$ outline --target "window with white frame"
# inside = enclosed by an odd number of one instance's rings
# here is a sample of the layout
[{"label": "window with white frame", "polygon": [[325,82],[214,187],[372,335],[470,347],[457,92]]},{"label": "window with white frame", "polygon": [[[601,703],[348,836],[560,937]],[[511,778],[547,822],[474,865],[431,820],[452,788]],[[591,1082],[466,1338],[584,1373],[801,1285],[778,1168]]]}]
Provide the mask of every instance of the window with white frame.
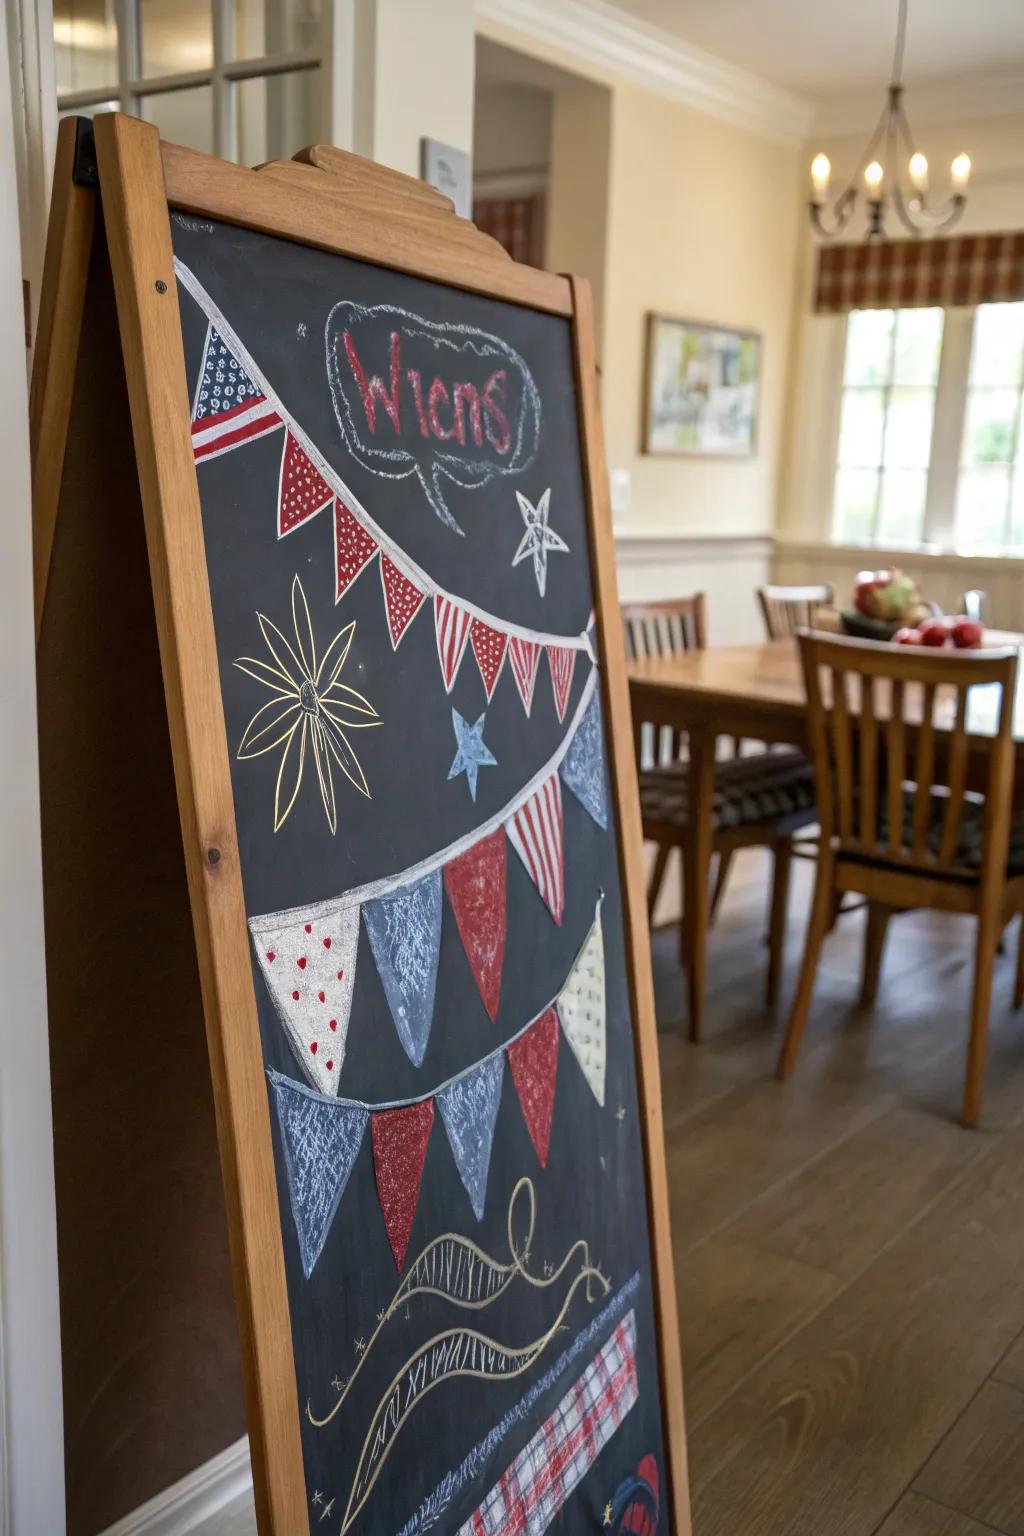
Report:
[{"label": "window with white frame", "polygon": [[928,475],[944,321],[942,308],[870,309],[852,311],[848,317],[834,501],[834,535],[839,541],[854,543],[917,543],[923,537]]},{"label": "window with white frame", "polygon": [[965,420],[956,499],[955,528],[959,547],[1024,551],[1024,425],[1024,303],[999,303],[979,306],[976,312],[967,386]]},{"label": "window with white frame", "polygon": [[323,137],[321,98],[321,0],[54,0],[55,64],[60,114],[121,110],[154,122],[165,139],[247,164],[289,156],[299,148]]},{"label": "window with white frame", "polygon": [[911,547],[925,543],[972,553],[1024,554],[1024,301],[956,309],[926,308],[853,310],[847,316],[832,513],[832,536],[837,542]]}]

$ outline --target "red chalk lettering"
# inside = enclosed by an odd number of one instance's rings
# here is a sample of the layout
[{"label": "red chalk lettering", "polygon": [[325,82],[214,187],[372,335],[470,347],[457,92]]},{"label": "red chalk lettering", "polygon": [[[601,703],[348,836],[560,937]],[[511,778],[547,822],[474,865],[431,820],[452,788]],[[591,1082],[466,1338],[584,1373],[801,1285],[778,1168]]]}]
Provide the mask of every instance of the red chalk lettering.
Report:
[{"label": "red chalk lettering", "polygon": [[439,407],[442,401],[445,407],[449,407],[451,403],[448,389],[440,378],[435,377],[430,387],[428,398],[428,408],[430,425],[435,437],[442,441],[457,440],[462,444],[465,440],[463,423],[454,413],[451,426],[446,429],[442,424],[439,415]]},{"label": "red chalk lettering", "polygon": [[368,427],[372,434],[376,434],[376,404],[380,403],[387,415],[396,434],[400,434],[400,334],[395,330],[390,337],[390,368],[389,372],[390,388],[386,388],[380,376],[375,374],[368,379],[359,357],[351,332],[346,330],[344,334],[344,344],[347,357],[361,395]]},{"label": "red chalk lettering", "polygon": [[506,455],[511,447],[511,431],[508,419],[498,402],[504,403],[507,399],[507,371],[500,369],[491,374],[484,387],[482,402],[487,419],[485,431],[488,440],[499,454]]},{"label": "red chalk lettering", "polygon": [[429,439],[430,430],[424,405],[421,373],[415,369],[407,369],[407,376],[412,390],[421,436]]},{"label": "red chalk lettering", "polygon": [[483,446],[483,420],[479,392],[473,384],[467,382],[455,384],[453,394],[455,415],[460,427],[459,442],[465,442],[465,413],[468,406],[472,441],[477,446]]}]

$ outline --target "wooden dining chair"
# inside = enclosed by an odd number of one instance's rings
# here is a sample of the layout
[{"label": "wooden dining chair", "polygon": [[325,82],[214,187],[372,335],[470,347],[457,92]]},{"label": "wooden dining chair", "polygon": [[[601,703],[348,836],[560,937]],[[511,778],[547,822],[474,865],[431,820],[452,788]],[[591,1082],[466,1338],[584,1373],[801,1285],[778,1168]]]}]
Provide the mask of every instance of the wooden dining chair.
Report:
[{"label": "wooden dining chair", "polygon": [[819,607],[833,607],[835,602],[835,589],[830,583],[816,585],[766,585],[756,589],[768,640],[793,637],[799,629],[814,627],[815,613]]},{"label": "wooden dining chair", "polygon": [[[774,851],[774,863],[769,928],[768,1002],[775,1001],[780,976],[792,850],[791,834],[816,820],[811,771],[806,759],[798,751],[760,751],[744,756],[734,740],[734,755],[715,762],[713,850],[717,857],[716,883],[710,909],[711,917],[722,894],[731,858],[740,847],[767,846]],[[639,775],[644,837],[658,847],[648,891],[648,910],[653,913],[672,850],[684,848],[688,824],[689,766],[685,756],[684,734],[634,717],[633,725]],[[706,640],[706,599],[702,592],[693,596],[659,602],[626,604],[621,607],[627,655],[630,659],[677,654],[705,648]],[[686,900],[684,869],[682,960],[689,970],[689,958],[707,939]],[[697,1038],[691,1011],[691,1038]]]},{"label": "wooden dining chair", "polygon": [[[967,1127],[977,1124],[982,1095],[994,953],[1006,922],[1024,908],[1024,825],[1011,823],[1014,753],[1012,727],[1018,653],[1009,650],[957,654],[803,633],[799,638],[821,830],[817,875],[802,965],[778,1069],[781,1078],[792,1073],[804,1032],[820,953],[835,898],[849,891],[869,901],[862,1001],[874,1001],[888,921],[894,912],[922,908],[973,914],[977,919],[970,1029],[962,1120]],[[967,728],[968,691],[978,686],[992,687],[995,732],[988,752],[983,793],[968,789],[969,746]],[[1022,972],[1019,964],[1016,1002],[1020,1001]]]}]

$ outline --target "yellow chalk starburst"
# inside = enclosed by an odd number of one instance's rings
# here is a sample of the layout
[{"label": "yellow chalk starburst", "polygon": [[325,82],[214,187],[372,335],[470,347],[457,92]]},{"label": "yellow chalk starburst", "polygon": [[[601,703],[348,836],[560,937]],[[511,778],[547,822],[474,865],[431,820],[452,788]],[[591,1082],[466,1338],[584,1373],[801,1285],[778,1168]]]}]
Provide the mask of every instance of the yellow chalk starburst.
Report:
[{"label": "yellow chalk starburst", "polygon": [[337,815],[334,775],[335,765],[358,791],[369,798],[371,794],[362,768],[346,733],[382,724],[376,710],[363,695],[340,681],[356,630],[355,620],[338,631],[319,658],[311,618],[302,584],[296,574],[290,591],[294,644],[261,612],[256,617],[271,660],[241,656],[233,664],[272,692],[273,697],[252,715],[236,751],[240,761],[280,750],[281,758],[275,786],[274,833],[280,829],[295,805],[303,779],[307,750],[311,749],[326,818],[332,834],[336,833]]}]

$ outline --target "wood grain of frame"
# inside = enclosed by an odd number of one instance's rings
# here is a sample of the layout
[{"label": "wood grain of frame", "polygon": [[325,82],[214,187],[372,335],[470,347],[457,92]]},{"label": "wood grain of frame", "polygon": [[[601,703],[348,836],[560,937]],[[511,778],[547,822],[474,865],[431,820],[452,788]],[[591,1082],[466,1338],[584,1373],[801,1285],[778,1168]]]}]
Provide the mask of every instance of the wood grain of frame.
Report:
[{"label": "wood grain of frame", "polygon": [[[96,149],[131,409],[183,841],[201,979],[244,1362],[258,1523],[265,1536],[293,1536],[307,1516],[297,1395],[269,1114],[246,924],[225,728],[195,465],[169,218],[171,208],[235,224],[465,290],[538,309],[571,320],[596,614],[620,861],[645,1165],[668,1486],[676,1536],[689,1536],[690,1523],[680,1358],[651,972],[641,861],[641,831],[597,387],[589,285],[517,265],[421,183],[322,145],[254,172],[162,142],[156,128],[118,113],[95,119]],[[45,312],[40,348],[60,338],[61,368],[73,372],[95,195],[71,186],[71,124],[62,133],[52,232],[51,309]],[[52,364],[42,368],[33,414],[33,442],[53,445],[36,478],[37,612],[41,612],[70,401]]]}]

